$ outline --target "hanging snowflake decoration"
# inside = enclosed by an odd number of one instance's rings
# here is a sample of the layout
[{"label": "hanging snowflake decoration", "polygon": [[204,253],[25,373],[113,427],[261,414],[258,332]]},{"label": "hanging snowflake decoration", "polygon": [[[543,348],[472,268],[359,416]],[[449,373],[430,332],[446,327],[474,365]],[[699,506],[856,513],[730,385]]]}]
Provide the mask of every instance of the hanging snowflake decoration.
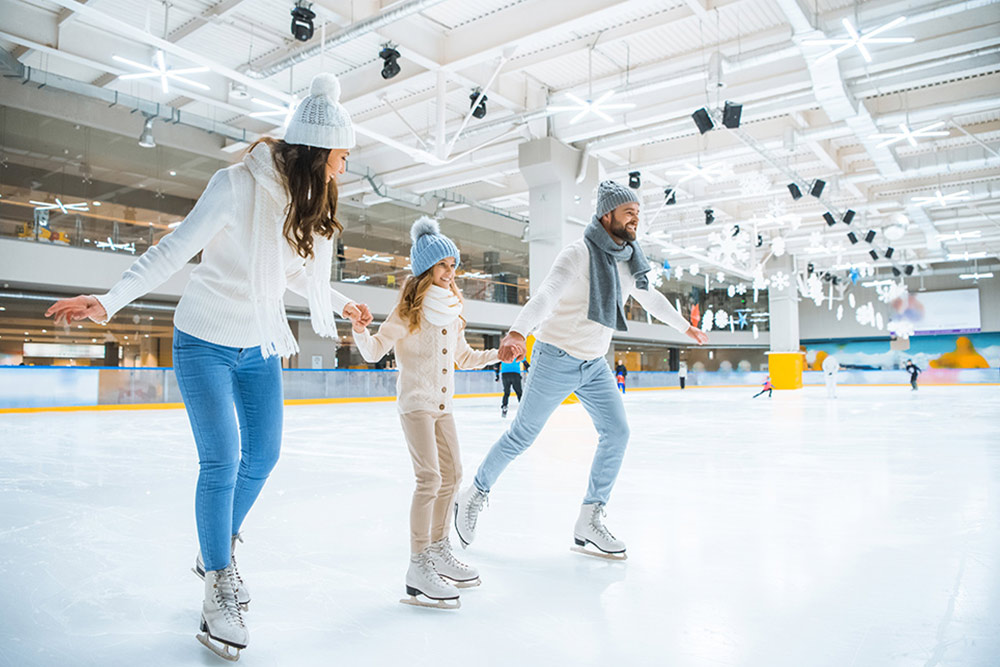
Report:
[{"label": "hanging snowflake decoration", "polygon": [[915,329],[913,323],[908,320],[891,320],[888,324],[888,331],[900,339],[907,339],[914,333]]},{"label": "hanging snowflake decoration", "polygon": [[821,304],[824,299],[823,290],[823,285],[822,281],[816,273],[812,273],[806,280],[799,280],[799,290],[801,295],[814,301],[817,305]]},{"label": "hanging snowflake decoration", "polygon": [[839,304],[836,312],[836,316],[838,321],[842,320],[844,311],[843,304]]},{"label": "hanging snowflake decoration", "polygon": [[653,272],[654,274],[652,282],[654,288],[658,289],[662,287],[664,280],[664,275],[668,272],[661,270],[657,270]]},{"label": "hanging snowflake decoration", "polygon": [[755,340],[759,338],[759,330],[758,326],[755,322],[752,326],[752,329],[753,337]]},{"label": "hanging snowflake decoration", "polygon": [[709,308],[704,315],[701,322],[701,327],[702,331],[707,332],[711,331],[713,325],[714,319],[714,315],[713,311]]},{"label": "hanging snowflake decoration", "polygon": [[892,283],[884,285],[879,285],[875,288],[880,301],[887,304],[892,302],[898,298],[905,297],[908,292],[907,286],[901,281],[898,283]]},{"label": "hanging snowflake decoration", "polygon": [[729,322],[729,317],[726,311],[720,309],[715,315],[714,319],[715,327],[719,329],[723,329],[728,326]]},{"label": "hanging snowflake decoration", "polygon": [[736,286],[732,284],[730,284],[727,289],[727,295],[731,298],[733,298],[736,294]]},{"label": "hanging snowflake decoration", "polygon": [[780,257],[784,255],[786,250],[786,243],[783,237],[777,235],[771,242],[772,251],[775,257]]},{"label": "hanging snowflake decoration", "polygon": [[769,280],[763,276],[763,266],[758,266],[753,273],[753,279],[752,286],[754,290],[763,290],[768,288]]},{"label": "hanging snowflake decoration", "polygon": [[699,271],[699,265],[696,263],[694,263],[689,266],[688,270],[692,276],[694,276],[698,275]]},{"label": "hanging snowflake decoration", "polygon": [[740,295],[744,295],[747,290],[747,284],[740,282],[735,287],[736,294]]},{"label": "hanging snowflake decoration", "polygon": [[770,283],[773,288],[779,291],[782,291],[788,288],[790,284],[790,277],[784,272],[779,270],[770,276]]},{"label": "hanging snowflake decoration", "polygon": [[856,302],[855,295],[851,292],[848,296],[848,301],[849,305],[852,309],[856,307]]},{"label": "hanging snowflake decoration", "polygon": [[879,330],[884,330],[884,321],[882,313],[876,313],[875,319],[876,325]]},{"label": "hanging snowflake decoration", "polygon": [[787,206],[784,200],[780,198],[775,198],[768,202],[766,217],[776,221],[785,217],[787,213]]},{"label": "hanging snowflake decoration", "polygon": [[684,273],[684,268],[681,266],[676,266],[673,270],[673,276],[679,280],[683,277]]},{"label": "hanging snowflake decoration", "polygon": [[717,261],[721,261],[727,263],[738,263],[745,262],[749,256],[749,251],[747,245],[747,240],[744,235],[734,234],[730,231],[725,234],[714,234],[709,237],[709,243],[712,244],[709,251],[710,256]]},{"label": "hanging snowflake decoration", "polygon": [[874,306],[869,302],[868,304],[857,308],[855,312],[857,322],[862,325],[866,326],[874,324],[875,319]]},{"label": "hanging snowflake decoration", "polygon": [[721,282],[720,283],[725,281],[725,276],[724,272],[719,271],[718,273],[717,271],[716,278],[717,282]]}]

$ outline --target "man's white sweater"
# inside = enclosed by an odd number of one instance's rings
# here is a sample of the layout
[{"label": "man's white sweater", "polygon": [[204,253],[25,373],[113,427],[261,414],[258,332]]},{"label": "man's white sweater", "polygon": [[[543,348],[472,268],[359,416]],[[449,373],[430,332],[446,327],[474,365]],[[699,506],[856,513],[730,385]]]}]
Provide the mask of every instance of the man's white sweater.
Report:
[{"label": "man's white sweater", "polygon": [[[542,284],[521,311],[510,330],[525,336],[534,332],[536,339],[560,348],[572,356],[584,360],[592,360],[607,354],[614,330],[587,318],[590,288],[589,252],[585,240],[581,239],[561,250]],[[691,325],[651,283],[646,291],[636,288],[634,278],[628,271],[628,262],[617,262],[622,293],[623,305],[631,295],[656,318],[683,333]]]},{"label": "man's white sweater", "polygon": [[[108,320],[124,306],[159,286],[180,269],[198,252],[202,252],[201,261],[193,270],[174,315],[174,325],[185,333],[218,345],[234,347],[254,347],[261,344],[251,292],[251,245],[253,229],[266,225],[283,224],[283,220],[254,221],[254,178],[243,162],[219,171],[214,175],[193,209],[179,226],[136,260],[109,292],[96,296],[107,312]],[[281,256],[288,289],[308,299],[308,286],[304,261],[288,243],[281,243]],[[331,287],[331,302],[338,316],[351,300]]]}]

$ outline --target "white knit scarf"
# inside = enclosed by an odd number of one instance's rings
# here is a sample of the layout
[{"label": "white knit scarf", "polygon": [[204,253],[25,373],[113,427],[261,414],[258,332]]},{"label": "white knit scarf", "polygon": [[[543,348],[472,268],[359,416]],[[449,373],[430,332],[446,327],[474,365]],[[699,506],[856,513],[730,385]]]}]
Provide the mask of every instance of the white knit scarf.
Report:
[{"label": "white knit scarf", "polygon": [[[275,355],[286,357],[297,353],[299,348],[288,324],[283,298],[287,285],[286,275],[281,249],[287,242],[283,234],[283,224],[290,204],[286,189],[275,169],[270,148],[264,143],[257,145],[243,160],[255,180],[250,263],[250,287],[261,344],[261,354],[265,358]],[[338,339],[330,292],[330,279],[333,253],[333,240],[314,235],[314,259],[305,261],[305,269],[308,282],[308,300],[312,327],[319,336]]]},{"label": "white knit scarf", "polygon": [[459,317],[463,310],[463,304],[457,295],[451,290],[432,284],[424,297],[422,305],[422,315],[432,326],[442,326],[450,323]]}]

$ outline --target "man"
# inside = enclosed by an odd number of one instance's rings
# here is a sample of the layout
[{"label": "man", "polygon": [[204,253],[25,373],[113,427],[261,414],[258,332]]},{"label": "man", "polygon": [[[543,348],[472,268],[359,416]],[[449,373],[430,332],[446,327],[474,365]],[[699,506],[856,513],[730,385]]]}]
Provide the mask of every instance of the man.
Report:
[{"label": "man", "polygon": [[522,379],[521,372],[522,362],[526,371],[529,365],[527,361],[519,361],[516,360],[508,362],[502,362],[495,367],[497,381],[502,379],[503,387],[503,395],[501,409],[503,419],[507,416],[508,406],[511,390],[513,389],[518,401],[519,406],[521,402],[522,392]]},{"label": "man", "polygon": [[[477,518],[493,485],[510,462],[531,445],[554,410],[569,394],[574,393],[593,420],[599,439],[585,498],[574,531],[575,550],[623,560],[626,546],[606,529],[601,518],[621,465],[629,433],[623,402],[605,358],[614,331],[627,331],[623,307],[630,295],[654,316],[703,345],[708,336],[690,325],[661,293],[651,287],[647,275],[651,268],[636,240],[640,207],[635,192],[610,180],[599,185],[596,212],[581,239],[564,248],[535,294],[522,310],[500,346],[500,360],[520,358],[525,354],[525,339],[533,330],[536,336],[529,379],[521,405],[509,429],[494,444],[479,467],[473,483],[459,495],[455,505],[456,529],[464,547],[474,541]],[[587,551],[588,544],[597,551]]]}]

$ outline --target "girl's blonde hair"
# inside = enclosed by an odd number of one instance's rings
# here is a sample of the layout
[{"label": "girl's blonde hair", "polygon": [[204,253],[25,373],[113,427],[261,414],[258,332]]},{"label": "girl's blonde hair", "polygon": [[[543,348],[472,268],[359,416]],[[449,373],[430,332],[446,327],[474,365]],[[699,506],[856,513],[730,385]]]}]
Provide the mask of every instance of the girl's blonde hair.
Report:
[{"label": "girl's blonde hair", "polygon": [[[402,286],[400,299],[398,303],[397,310],[401,318],[408,323],[408,332],[413,333],[419,330],[420,326],[423,301],[433,282],[433,266],[418,276],[411,275],[406,278]],[[451,289],[461,302],[465,302],[456,284],[452,280]],[[459,316],[465,326],[465,317]]]}]

